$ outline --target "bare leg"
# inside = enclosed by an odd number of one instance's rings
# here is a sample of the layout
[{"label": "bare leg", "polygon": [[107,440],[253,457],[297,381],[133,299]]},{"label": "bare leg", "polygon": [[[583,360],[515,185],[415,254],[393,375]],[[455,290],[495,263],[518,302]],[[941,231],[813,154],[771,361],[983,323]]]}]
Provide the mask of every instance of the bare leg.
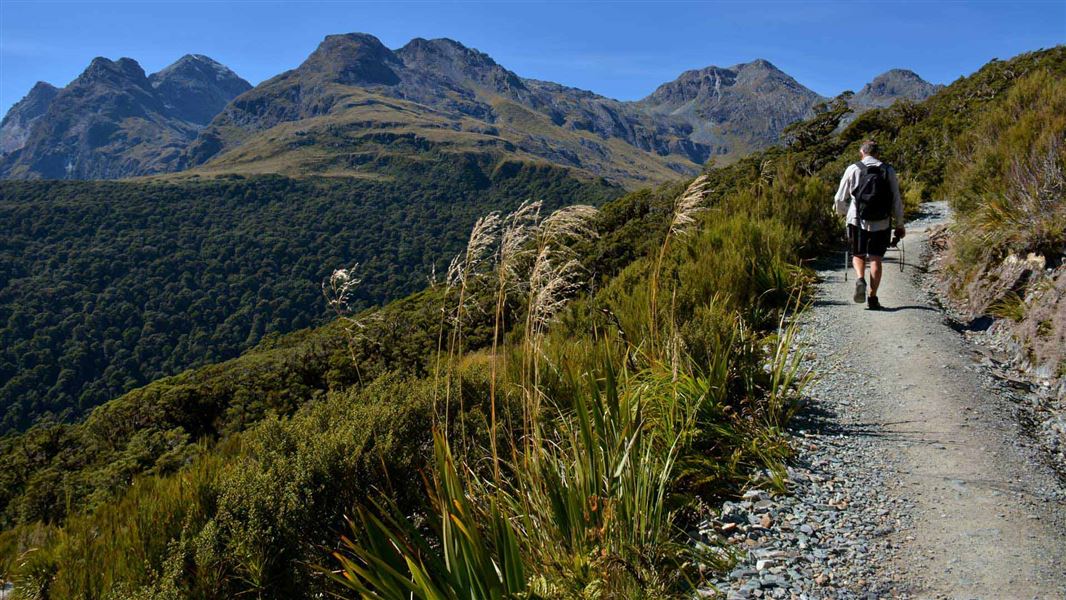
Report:
[{"label": "bare leg", "polygon": [[852,259],[854,269],[858,279],[864,279],[865,275],[865,261],[864,257],[857,256],[853,256]]},{"label": "bare leg", "polygon": [[870,283],[870,290],[869,295],[876,297],[882,274],[882,257],[874,257],[869,257],[871,274]]}]

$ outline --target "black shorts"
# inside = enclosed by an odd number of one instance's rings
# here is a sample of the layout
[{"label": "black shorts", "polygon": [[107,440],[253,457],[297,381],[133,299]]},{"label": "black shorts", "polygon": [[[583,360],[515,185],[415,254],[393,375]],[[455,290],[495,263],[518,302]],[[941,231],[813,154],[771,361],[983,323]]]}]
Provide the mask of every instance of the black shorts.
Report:
[{"label": "black shorts", "polygon": [[890,243],[891,229],[886,229],[879,231],[869,231],[861,229],[854,225],[848,224],[848,235],[850,252],[854,256],[867,257],[883,257]]}]

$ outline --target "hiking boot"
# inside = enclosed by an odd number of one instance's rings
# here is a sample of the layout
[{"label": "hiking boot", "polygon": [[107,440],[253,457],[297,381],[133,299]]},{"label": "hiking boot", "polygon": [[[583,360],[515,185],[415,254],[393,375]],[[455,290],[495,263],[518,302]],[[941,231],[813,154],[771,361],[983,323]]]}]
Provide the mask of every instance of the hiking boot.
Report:
[{"label": "hiking boot", "polygon": [[877,297],[875,296],[869,296],[867,300],[868,304],[868,310],[881,310],[882,308]]},{"label": "hiking boot", "polygon": [[856,281],[855,290],[853,298],[855,303],[863,303],[866,299],[866,283],[864,279],[860,279]]}]

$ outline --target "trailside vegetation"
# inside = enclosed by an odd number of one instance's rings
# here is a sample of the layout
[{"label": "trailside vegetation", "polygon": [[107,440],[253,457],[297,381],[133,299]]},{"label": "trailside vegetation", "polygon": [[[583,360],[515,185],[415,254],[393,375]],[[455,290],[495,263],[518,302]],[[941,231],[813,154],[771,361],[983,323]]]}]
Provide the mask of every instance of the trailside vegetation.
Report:
[{"label": "trailside vegetation", "polygon": [[0,536],[0,564],[24,598],[288,598],[327,595],[373,598],[690,598],[707,570],[727,567],[731,557],[712,536],[691,534],[709,504],[754,482],[784,492],[788,445],[783,433],[801,383],[788,315],[800,305],[809,276],[802,263],[839,240],[841,225],[830,209],[833,187],[864,137],[877,137],[914,199],[940,195],[966,126],[994,113],[1027,73],[1062,74],[1064,52],[1054,49],[992,64],[922,103],[871,111],[838,132],[845,111],[838,101],[820,107],[816,119],[790,129],[789,146],[767,150],[689,181],[632,193],[604,205],[555,208],[523,201],[470,220],[470,233],[434,286],[402,300],[364,311],[348,302],[372,273],[347,261],[329,265],[344,270],[325,276],[326,302],[343,317],[327,325],[271,339],[238,358],[156,382],[95,409],[82,424],[38,426],[0,442],[0,459],[15,467],[0,474],[6,530]]},{"label": "trailside vegetation", "polygon": [[946,185],[956,216],[945,267],[950,294],[972,319],[987,313],[1001,319],[1020,347],[1014,360],[1044,379],[1066,378],[1066,153],[1066,73],[1040,69],[1025,74],[994,109],[987,112],[961,141],[959,151],[949,164]]},{"label": "trailside vegetation", "polygon": [[[519,513],[536,520],[514,541],[541,593],[564,598],[584,588],[634,592],[652,584],[668,597],[694,585],[699,567],[726,560],[715,553],[689,553],[681,527],[698,507],[681,501],[725,492],[778,463],[789,451],[776,432],[787,417],[789,385],[797,376],[778,335],[778,318],[806,281],[794,264],[814,250],[798,225],[818,216],[824,228],[833,226],[824,198],[830,186],[782,166],[772,180],[734,186],[733,172],[720,172],[726,195],[716,192],[717,174],[709,174],[697,203],[676,203],[678,186],[634,193],[598,210],[580,205],[518,217],[521,211],[479,219],[464,250],[436,287],[385,307],[357,312],[317,330],[285,336],[233,361],[158,382],[95,410],[84,424],[37,429],[7,441],[6,456],[29,456],[30,434],[51,434],[65,449],[51,460],[53,479],[37,477],[44,469],[23,462],[17,472],[31,474],[4,487],[24,492],[9,500],[8,519],[17,524],[0,541],[16,556],[17,587],[57,598],[116,594],[137,597],[305,596],[331,588],[326,571],[348,515],[398,527],[409,516],[434,517],[423,491],[423,477],[446,494],[475,484],[499,501],[494,512],[469,490],[469,518],[481,526],[484,509],[507,529]],[[291,377],[271,378],[284,365],[327,373],[307,380],[304,397]],[[234,410],[225,398],[270,399],[275,392],[294,403]],[[649,281],[661,286],[654,322],[649,317]],[[665,570],[669,564],[690,574],[684,585]],[[438,543],[416,520],[411,534]],[[636,253],[650,235],[658,238],[651,253]],[[153,431],[164,441],[155,445],[137,439]],[[189,435],[188,418],[199,419],[199,435]],[[408,350],[390,356],[393,343]],[[503,239],[518,241],[505,253]],[[243,430],[229,419],[246,419]],[[615,256],[635,256],[623,265]]]}]

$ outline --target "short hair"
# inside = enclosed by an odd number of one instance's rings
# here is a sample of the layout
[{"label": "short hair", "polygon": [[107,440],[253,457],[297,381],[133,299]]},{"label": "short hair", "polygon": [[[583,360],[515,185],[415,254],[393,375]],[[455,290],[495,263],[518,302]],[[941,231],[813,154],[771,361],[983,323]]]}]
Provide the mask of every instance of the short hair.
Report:
[{"label": "short hair", "polygon": [[864,154],[870,156],[875,157],[879,156],[879,147],[876,141],[870,140],[866,140],[861,144],[860,149]]}]

